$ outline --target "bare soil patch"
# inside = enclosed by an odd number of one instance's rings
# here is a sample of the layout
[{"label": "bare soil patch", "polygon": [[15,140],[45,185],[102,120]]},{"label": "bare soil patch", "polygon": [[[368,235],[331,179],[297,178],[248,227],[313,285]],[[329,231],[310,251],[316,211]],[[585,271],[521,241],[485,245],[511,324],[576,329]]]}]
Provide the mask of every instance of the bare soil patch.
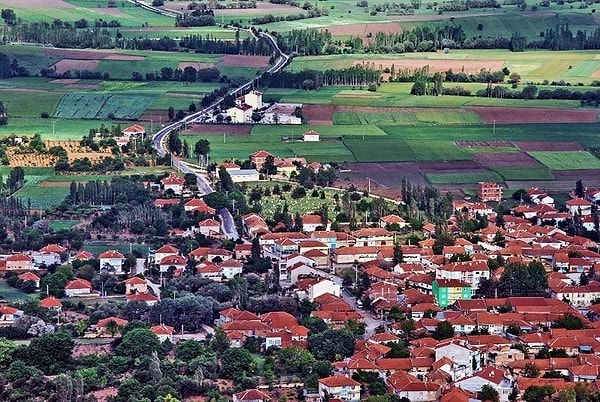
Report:
[{"label": "bare soil patch", "polygon": [[197,70],[201,70],[200,69],[213,67],[216,65],[213,63],[201,63],[189,61],[180,61],[178,65],[179,69],[183,70],[187,67],[192,67]]},{"label": "bare soil patch", "polygon": [[73,84],[79,81],[79,79],[55,79],[49,82],[53,83],[60,84],[66,85]]},{"label": "bare soil patch", "polygon": [[38,184],[42,187],[68,187],[70,186],[70,182],[54,182],[46,181],[42,181]]},{"label": "bare soil patch", "polygon": [[591,76],[593,78],[600,78],[600,69],[599,69],[595,71]]},{"label": "bare soil patch", "polygon": [[496,167],[527,167],[542,166],[537,160],[524,153],[483,153],[476,155],[476,159],[480,164],[491,168]]},{"label": "bare soil patch", "polygon": [[36,8],[74,8],[75,6],[62,0],[7,0],[3,0],[2,3],[10,7],[29,8],[33,9]]},{"label": "bare soil patch", "polygon": [[102,14],[117,16],[122,16],[126,15],[126,14],[117,8],[111,8],[108,7],[104,8],[92,8],[89,10]]},{"label": "bare soil patch", "polygon": [[503,66],[503,61],[485,60],[469,60],[423,59],[368,59],[368,60],[357,62],[356,65],[362,65],[368,62],[373,66],[385,68],[390,68],[393,64],[396,71],[403,70],[407,70],[412,71],[420,69],[428,65],[430,72],[444,72],[451,69],[455,72],[476,73],[483,69],[493,71],[500,70]]},{"label": "bare soil patch", "polygon": [[[35,167],[51,167],[55,165],[57,161],[57,157],[49,154],[31,153],[24,153],[17,147],[9,147],[6,152],[10,166]],[[66,150],[69,162],[74,162],[72,160],[87,157],[94,163],[98,162],[107,156],[111,155],[111,148],[101,148],[97,153],[86,147],[82,147],[78,141],[45,141],[47,149],[57,146],[61,146]],[[53,186],[53,184],[48,184],[48,186]]]},{"label": "bare soil patch", "polygon": [[70,70],[92,70],[96,69],[99,63],[99,60],[83,60],[63,59],[53,65],[53,66],[57,73],[63,73]]},{"label": "bare soil patch", "polygon": [[596,123],[598,118],[598,110],[592,110],[560,109],[538,108],[521,108],[499,107],[469,107],[469,109],[477,113],[484,122],[491,125],[495,122],[499,124],[547,123]]},{"label": "bare soil patch", "polygon": [[463,148],[475,147],[476,148],[484,148],[488,147],[493,148],[497,148],[501,147],[506,148],[512,148],[516,145],[508,141],[471,141],[467,140],[465,141],[456,141],[456,145]]},{"label": "bare soil patch", "polygon": [[144,56],[131,55],[115,54],[109,54],[103,58],[106,60],[125,61],[132,61],[145,60]]},{"label": "bare soil patch", "polygon": [[66,85],[65,88],[76,89],[90,89],[95,90],[100,89],[100,85],[96,84],[68,84],[70,85]]},{"label": "bare soil patch", "polygon": [[266,2],[257,2],[257,8],[239,9],[215,9],[214,12],[215,16],[225,15],[224,16],[245,14],[243,15],[262,15],[272,13],[288,14],[292,13],[296,14],[305,11],[298,8],[287,5],[278,4],[274,4]]},{"label": "bare soil patch", "polygon": [[215,135],[223,135],[223,134],[235,136],[248,136],[252,128],[252,125],[232,124],[194,124],[189,128],[181,133],[184,135],[194,135],[198,134]]},{"label": "bare soil patch", "polygon": [[270,58],[269,56],[256,56],[234,55],[224,55],[220,64],[228,66],[249,67],[258,67],[258,68],[267,66]]},{"label": "bare soil patch", "polygon": [[161,124],[169,122],[168,115],[168,111],[160,109],[148,109],[143,115],[139,117],[139,121],[146,122],[154,124]]},{"label": "bare soil patch", "polygon": [[305,116],[309,124],[324,125],[333,125],[332,118],[333,114],[335,110],[335,106],[321,105],[305,105],[302,109]]},{"label": "bare soil patch", "polygon": [[517,142],[516,144],[521,150],[525,152],[540,151],[580,151],[585,149],[582,145],[576,142],[535,142]]},{"label": "bare soil patch", "polygon": [[397,22],[382,22],[380,23],[362,23],[343,25],[339,25],[326,28],[333,36],[348,36],[348,35],[364,37],[374,37],[374,34],[378,32],[391,33],[400,33],[402,30],[400,26]]}]

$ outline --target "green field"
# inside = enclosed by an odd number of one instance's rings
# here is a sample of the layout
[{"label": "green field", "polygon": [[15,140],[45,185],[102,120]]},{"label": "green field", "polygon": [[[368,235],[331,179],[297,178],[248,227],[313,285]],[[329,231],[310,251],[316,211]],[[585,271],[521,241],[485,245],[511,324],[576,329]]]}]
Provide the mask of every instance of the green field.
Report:
[{"label": "green field", "polygon": [[106,21],[117,20],[125,27],[140,27],[146,24],[151,27],[162,26],[172,26],[174,22],[172,18],[162,16],[143,9],[127,1],[118,1],[118,7],[114,9],[105,8],[106,2],[101,3],[95,0],[71,0],[72,7],[54,7],[50,6],[42,8],[27,7],[26,3],[21,7],[15,7],[14,4],[8,4],[0,1],[0,8],[9,8],[13,9],[18,17],[25,21],[44,21],[51,22],[56,19],[72,22],[79,20],[83,18],[92,22],[99,18]]},{"label": "green field", "polygon": [[31,185],[26,185],[15,193],[13,196],[21,200],[26,208],[29,208],[39,210],[44,210],[53,208],[61,204],[69,193],[69,186],[64,186],[44,187],[33,184]]},{"label": "green field", "polygon": [[502,168],[494,168],[493,170],[502,176],[505,181],[510,181],[531,180],[529,181],[538,180],[542,181],[549,180],[554,180],[554,177],[549,169],[544,167],[504,167]]},{"label": "green field", "polygon": [[335,112],[332,119],[334,124],[359,125],[365,124],[378,125],[427,125],[450,124],[478,124],[482,122],[475,112],[450,111],[446,112],[441,111],[431,112],[424,111],[420,112],[406,111],[408,112],[386,112],[384,108],[382,111],[377,113],[365,112]]},{"label": "green field", "polygon": [[17,289],[10,286],[4,281],[0,281],[0,299],[4,299],[10,302],[23,302],[33,297]]},{"label": "green field", "polygon": [[543,164],[551,170],[570,170],[593,169],[600,169],[600,160],[587,151],[544,151],[540,152],[529,152],[527,153]]},{"label": "green field", "polygon": [[105,95],[82,93],[70,93],[64,95],[57,107],[55,117],[69,119],[104,119],[112,116],[119,119],[137,119],[155,100],[155,96],[141,95],[127,95],[123,94]]},{"label": "green field", "polygon": [[451,184],[475,184],[475,183],[488,181],[493,182],[501,182],[503,181],[501,176],[494,172],[465,172],[463,173],[445,173],[425,174],[426,178],[429,183],[434,185]]},{"label": "green field", "polygon": [[56,232],[57,231],[66,230],[70,229],[78,223],[80,222],[76,220],[50,220],[49,225],[49,229]]}]

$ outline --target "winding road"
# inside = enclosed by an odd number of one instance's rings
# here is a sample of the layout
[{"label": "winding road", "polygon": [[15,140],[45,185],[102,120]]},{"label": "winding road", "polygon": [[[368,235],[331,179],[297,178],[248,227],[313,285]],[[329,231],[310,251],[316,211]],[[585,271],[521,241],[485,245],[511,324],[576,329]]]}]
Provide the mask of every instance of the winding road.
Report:
[{"label": "winding road", "polygon": [[[224,98],[220,98],[212,104],[199,111],[188,116],[176,122],[170,124],[160,129],[153,137],[153,146],[156,150],[159,156],[164,157],[168,152],[165,145],[166,139],[171,132],[178,130],[187,125],[198,121],[223,105]],[[268,73],[272,74],[278,72],[286,66],[290,59],[290,56],[282,52],[273,37],[267,33],[250,30],[253,35],[267,40],[270,45],[273,52],[277,57],[275,63],[267,70],[252,80],[229,92],[228,95],[235,97],[247,94],[256,86],[264,74]],[[206,195],[214,191],[211,187],[206,177],[186,163],[172,156],[172,165],[183,173],[192,173],[196,175],[198,188]],[[236,228],[233,217],[228,208],[222,208],[219,212],[221,219],[223,232],[228,239],[237,240],[240,236]],[[146,9],[161,14],[165,15],[161,9],[155,7],[144,5]]]}]

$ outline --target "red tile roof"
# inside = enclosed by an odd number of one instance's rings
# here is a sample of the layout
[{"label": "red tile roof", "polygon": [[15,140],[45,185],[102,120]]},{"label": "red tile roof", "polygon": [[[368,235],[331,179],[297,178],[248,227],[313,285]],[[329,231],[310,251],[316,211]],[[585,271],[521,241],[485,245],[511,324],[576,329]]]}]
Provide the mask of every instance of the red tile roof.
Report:
[{"label": "red tile roof", "polygon": [[330,388],[341,387],[349,386],[347,387],[355,387],[360,386],[360,383],[348,377],[341,375],[335,375],[334,376],[326,377],[317,381]]}]

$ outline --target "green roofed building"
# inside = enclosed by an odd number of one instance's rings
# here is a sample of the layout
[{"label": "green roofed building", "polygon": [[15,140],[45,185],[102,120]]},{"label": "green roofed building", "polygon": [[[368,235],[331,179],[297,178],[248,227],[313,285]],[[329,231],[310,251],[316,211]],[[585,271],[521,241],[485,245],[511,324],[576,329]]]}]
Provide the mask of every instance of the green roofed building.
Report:
[{"label": "green roofed building", "polygon": [[436,299],[438,306],[445,309],[447,306],[452,304],[457,300],[471,300],[471,285],[465,282],[455,279],[435,279],[432,283],[432,292]]}]

